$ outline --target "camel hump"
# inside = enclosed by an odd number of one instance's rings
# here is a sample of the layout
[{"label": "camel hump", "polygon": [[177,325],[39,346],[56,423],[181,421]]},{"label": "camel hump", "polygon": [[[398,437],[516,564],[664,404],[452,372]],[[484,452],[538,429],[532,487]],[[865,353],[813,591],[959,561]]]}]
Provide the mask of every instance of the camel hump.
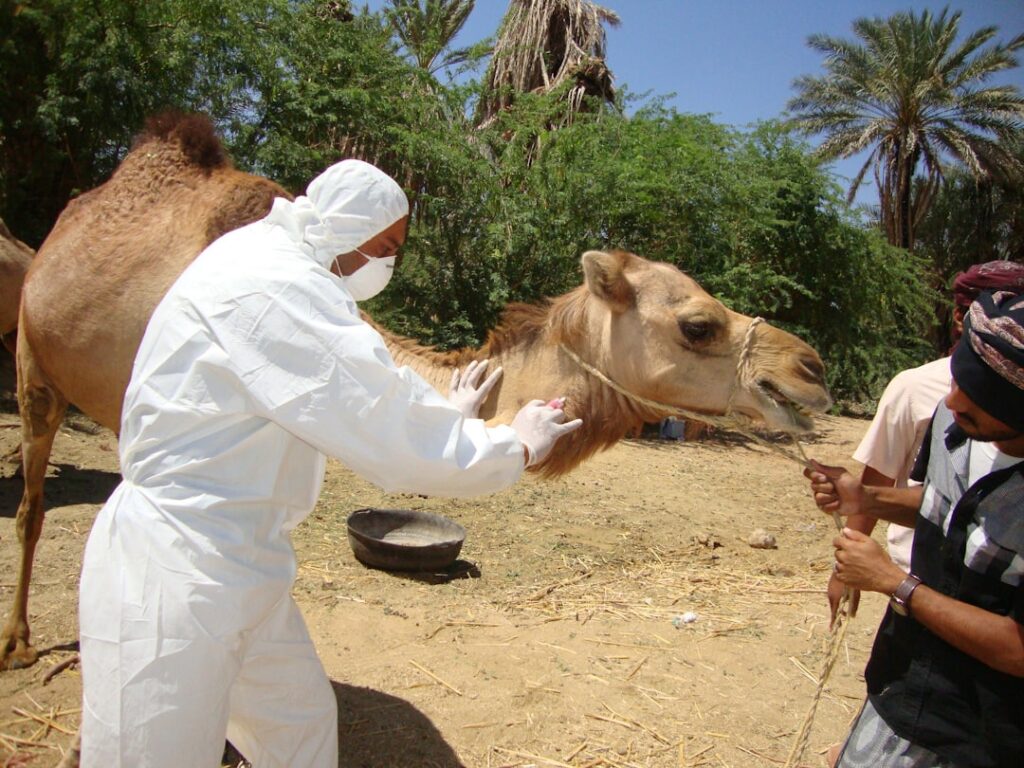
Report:
[{"label": "camel hump", "polygon": [[144,131],[139,135],[133,145],[133,149],[151,141],[160,141],[166,143],[177,143],[188,162],[205,171],[229,167],[231,163],[209,117],[203,114],[187,113],[177,110],[166,110],[146,118]]}]

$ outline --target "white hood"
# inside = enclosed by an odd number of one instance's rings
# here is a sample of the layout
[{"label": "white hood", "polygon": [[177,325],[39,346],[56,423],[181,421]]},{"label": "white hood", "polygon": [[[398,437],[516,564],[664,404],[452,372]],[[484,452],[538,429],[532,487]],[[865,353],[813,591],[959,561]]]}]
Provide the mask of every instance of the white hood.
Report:
[{"label": "white hood", "polygon": [[408,215],[409,207],[407,197],[399,185],[389,176],[374,166],[359,160],[350,159],[336,163],[313,180],[307,187],[307,194],[292,201],[277,197],[265,221],[284,228],[321,265],[328,268],[339,254],[348,253]]}]

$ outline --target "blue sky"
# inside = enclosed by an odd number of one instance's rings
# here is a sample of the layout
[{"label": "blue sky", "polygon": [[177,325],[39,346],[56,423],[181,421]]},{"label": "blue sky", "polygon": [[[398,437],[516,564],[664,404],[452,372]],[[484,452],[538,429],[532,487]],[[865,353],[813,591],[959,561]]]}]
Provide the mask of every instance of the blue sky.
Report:
[{"label": "blue sky", "polygon": [[[962,11],[960,29],[966,33],[991,24],[999,28],[996,39],[1005,43],[1024,30],[1024,0],[962,0],[958,3],[887,0],[599,0],[598,4],[617,12],[622,24],[608,30],[607,61],[619,87],[626,86],[631,93],[670,96],[666,103],[680,112],[709,114],[718,122],[741,127],[760,120],[781,117],[793,92],[792,81],[802,74],[823,74],[822,57],[806,45],[808,35],[822,33],[852,39],[851,23],[858,17],[887,16],[898,11],[929,9],[936,13],[947,7]],[[509,3],[504,0],[479,0],[455,44],[465,46],[494,34]],[[1014,84],[1024,92],[1024,53],[1017,53],[1022,66],[1001,75],[992,82]],[[863,161],[850,160],[833,165],[838,176],[851,177]],[[876,197],[870,187],[857,197],[859,202],[870,202]],[[384,6],[384,0],[367,2],[372,11]]]}]

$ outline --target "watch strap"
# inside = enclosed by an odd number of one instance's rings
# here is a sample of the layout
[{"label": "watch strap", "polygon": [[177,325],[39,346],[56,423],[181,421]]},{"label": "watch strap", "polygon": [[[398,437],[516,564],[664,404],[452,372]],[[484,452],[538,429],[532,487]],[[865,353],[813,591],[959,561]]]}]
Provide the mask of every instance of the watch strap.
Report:
[{"label": "watch strap", "polygon": [[921,580],[910,572],[897,587],[891,596],[890,602],[894,609],[902,615],[909,615],[909,603],[914,590],[921,584]]}]

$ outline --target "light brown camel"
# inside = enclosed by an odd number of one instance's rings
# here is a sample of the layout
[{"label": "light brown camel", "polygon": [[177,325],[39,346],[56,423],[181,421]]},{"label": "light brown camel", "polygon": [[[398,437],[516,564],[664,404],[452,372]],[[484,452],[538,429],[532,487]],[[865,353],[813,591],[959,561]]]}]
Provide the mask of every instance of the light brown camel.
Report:
[{"label": "light brown camel", "polygon": [[[409,365],[444,393],[453,367],[463,367],[474,359],[489,359],[491,370],[501,364],[505,373],[479,413],[488,421],[508,423],[523,404],[536,396],[566,395],[566,418],[582,417],[583,427],[560,440],[538,471],[550,477],[562,474],[641,427],[680,409],[715,416],[729,410],[778,430],[803,432],[813,425],[801,410],[822,410],[831,404],[823,383],[823,366],[816,352],[793,335],[763,323],[754,328],[745,346],[752,319],[729,310],[676,267],[622,251],[587,251],[581,259],[585,283],[570,292],[537,305],[515,304],[508,306],[499,325],[480,348],[441,353],[380,329],[396,362]],[[745,348],[749,354],[744,378],[736,378]]]},{"label": "light brown camel", "polygon": [[[453,366],[486,357],[506,372],[480,412],[483,418],[507,422],[526,400],[566,394],[568,418],[583,416],[584,426],[559,442],[538,471],[550,475],[567,472],[593,453],[611,445],[645,421],[657,420],[665,411],[635,401],[613,389],[580,366],[591,365],[637,396],[714,415],[728,406],[781,429],[808,428],[811,423],[793,407],[821,410],[829,405],[821,361],[812,348],[786,332],[761,323],[744,344],[752,320],[725,308],[675,267],[627,253],[590,251],[583,255],[584,285],[539,306],[513,305],[482,348],[442,353],[384,332],[397,363],[411,365],[445,393]],[[42,481],[53,437],[69,400],[103,425],[115,430],[135,351],[153,306],[174,277],[218,234],[263,215],[278,187],[230,169],[226,164],[196,165],[181,147],[197,126],[177,124],[137,145],[108,183],[71,203],[42,247],[26,280],[18,342],[19,382],[26,488],[17,518],[24,556],[12,612],[0,640],[0,667],[33,664],[38,652],[30,645],[26,609],[32,557],[42,524]],[[737,371],[744,352],[749,353],[748,376],[737,384]]]},{"label": "light brown camel", "polygon": [[14,237],[1,218],[0,221],[0,340],[13,354],[14,348],[14,331],[17,325],[21,293],[25,276],[34,256],[34,251],[27,245]]}]

